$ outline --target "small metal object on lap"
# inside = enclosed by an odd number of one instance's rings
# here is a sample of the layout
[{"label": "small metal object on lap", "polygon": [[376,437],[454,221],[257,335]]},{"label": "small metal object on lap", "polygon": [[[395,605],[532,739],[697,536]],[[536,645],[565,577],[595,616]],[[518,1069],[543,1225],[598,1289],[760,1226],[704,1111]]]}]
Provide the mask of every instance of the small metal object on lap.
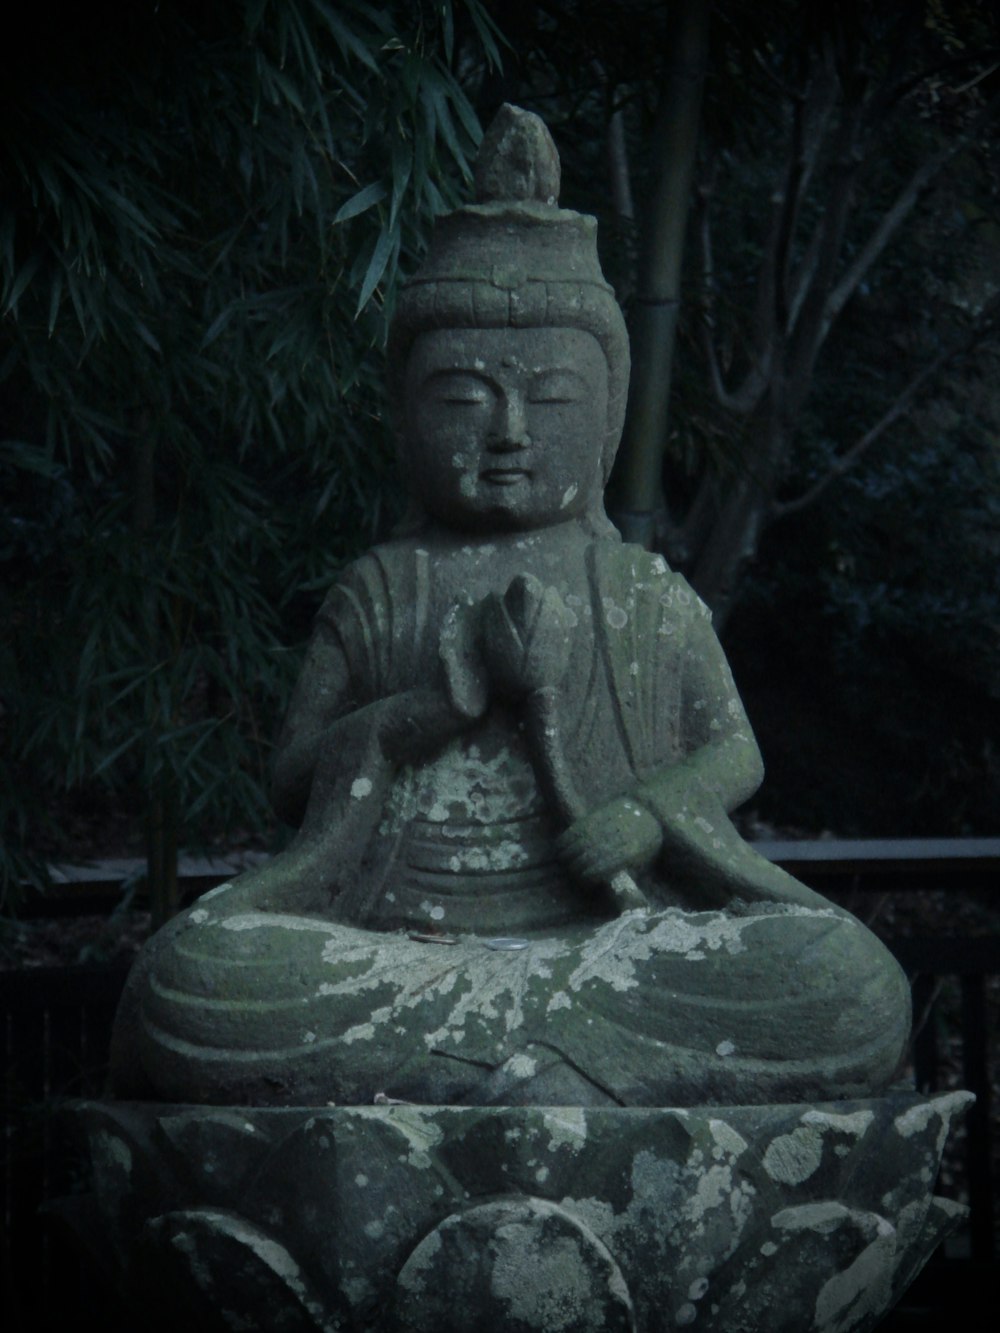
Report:
[{"label": "small metal object on lap", "polygon": [[412,930],[407,932],[409,939],[419,942],[423,942],[450,945],[455,945],[459,942],[456,937],[442,934],[436,934]]},{"label": "small metal object on lap", "polygon": [[484,940],[485,947],[495,951],[520,951],[528,948],[529,941],[525,939],[516,937],[496,937]]}]

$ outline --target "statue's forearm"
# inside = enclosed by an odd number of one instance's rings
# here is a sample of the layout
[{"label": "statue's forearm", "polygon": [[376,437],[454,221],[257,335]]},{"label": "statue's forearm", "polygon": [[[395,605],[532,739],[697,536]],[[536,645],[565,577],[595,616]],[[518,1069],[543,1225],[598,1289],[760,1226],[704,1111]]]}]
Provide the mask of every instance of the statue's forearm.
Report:
[{"label": "statue's forearm", "polygon": [[727,814],[750,797],[758,788],[763,777],[763,765],[756,742],[748,734],[739,733],[701,747],[682,760],[663,768],[641,783],[636,795],[660,820],[665,830],[678,815],[690,811],[697,815],[702,805],[716,801]]}]

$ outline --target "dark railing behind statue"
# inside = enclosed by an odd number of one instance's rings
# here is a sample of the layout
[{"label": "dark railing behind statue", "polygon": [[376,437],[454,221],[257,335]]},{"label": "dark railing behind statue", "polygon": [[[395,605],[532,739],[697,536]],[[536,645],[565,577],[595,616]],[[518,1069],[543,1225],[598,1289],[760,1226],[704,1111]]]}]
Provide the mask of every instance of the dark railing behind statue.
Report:
[{"label": "dark railing behind statue", "polygon": [[[967,840],[760,842],[757,849],[813,887],[843,903],[883,935],[913,981],[915,1025],[913,1061],[917,1085],[923,1092],[964,1086],[978,1097],[965,1119],[964,1141],[948,1161],[956,1189],[971,1207],[970,1226],[937,1255],[883,1330],[929,1329],[947,1306],[952,1325],[977,1292],[987,1293],[995,1249],[997,1194],[994,1166],[1000,1147],[991,1141],[991,1024],[995,1034],[1000,1007],[1000,839]],[[105,1333],[130,1327],[126,1317],[115,1323],[114,1302],[87,1265],[81,1264],[53,1216],[39,1210],[48,1200],[74,1190],[74,1168],[55,1130],[54,1118],[60,1099],[103,1094],[112,1019],[127,971],[122,966],[77,966],[0,972],[0,1022],[4,1045],[2,1231],[0,1238],[0,1322],[8,1333],[35,1333],[100,1302]],[[895,935],[882,927],[880,907],[922,893],[944,894],[949,904],[975,898],[987,928],[963,933],[962,913],[955,911],[959,929],[947,933]],[[124,870],[105,867],[70,880],[35,908],[36,915],[65,916],[114,907]],[[189,865],[181,881],[188,899],[234,873],[230,864]]]}]

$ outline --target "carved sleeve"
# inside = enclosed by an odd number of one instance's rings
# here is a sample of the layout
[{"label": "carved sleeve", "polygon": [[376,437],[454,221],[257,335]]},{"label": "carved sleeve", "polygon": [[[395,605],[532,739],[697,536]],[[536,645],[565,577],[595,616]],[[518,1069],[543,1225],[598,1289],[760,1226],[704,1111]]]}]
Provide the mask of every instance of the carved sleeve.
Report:
[{"label": "carved sleeve", "polygon": [[678,761],[663,767],[643,782],[637,796],[660,820],[665,828],[685,818],[712,821],[717,814],[731,811],[757,791],[764,773],[761,758],[719,641],[712,629],[709,611],[692,593],[677,668],[680,678],[678,709]]}]

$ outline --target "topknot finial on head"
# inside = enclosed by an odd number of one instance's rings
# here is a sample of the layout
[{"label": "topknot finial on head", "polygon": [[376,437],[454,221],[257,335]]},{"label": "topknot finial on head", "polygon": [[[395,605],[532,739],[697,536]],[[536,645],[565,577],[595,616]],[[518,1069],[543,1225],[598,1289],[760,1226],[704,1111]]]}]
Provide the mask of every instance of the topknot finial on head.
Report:
[{"label": "topknot finial on head", "polygon": [[555,206],[559,195],[561,170],[558,152],[545,123],[535,113],[504,103],[481,142],[474,170],[477,203],[535,201]]}]

